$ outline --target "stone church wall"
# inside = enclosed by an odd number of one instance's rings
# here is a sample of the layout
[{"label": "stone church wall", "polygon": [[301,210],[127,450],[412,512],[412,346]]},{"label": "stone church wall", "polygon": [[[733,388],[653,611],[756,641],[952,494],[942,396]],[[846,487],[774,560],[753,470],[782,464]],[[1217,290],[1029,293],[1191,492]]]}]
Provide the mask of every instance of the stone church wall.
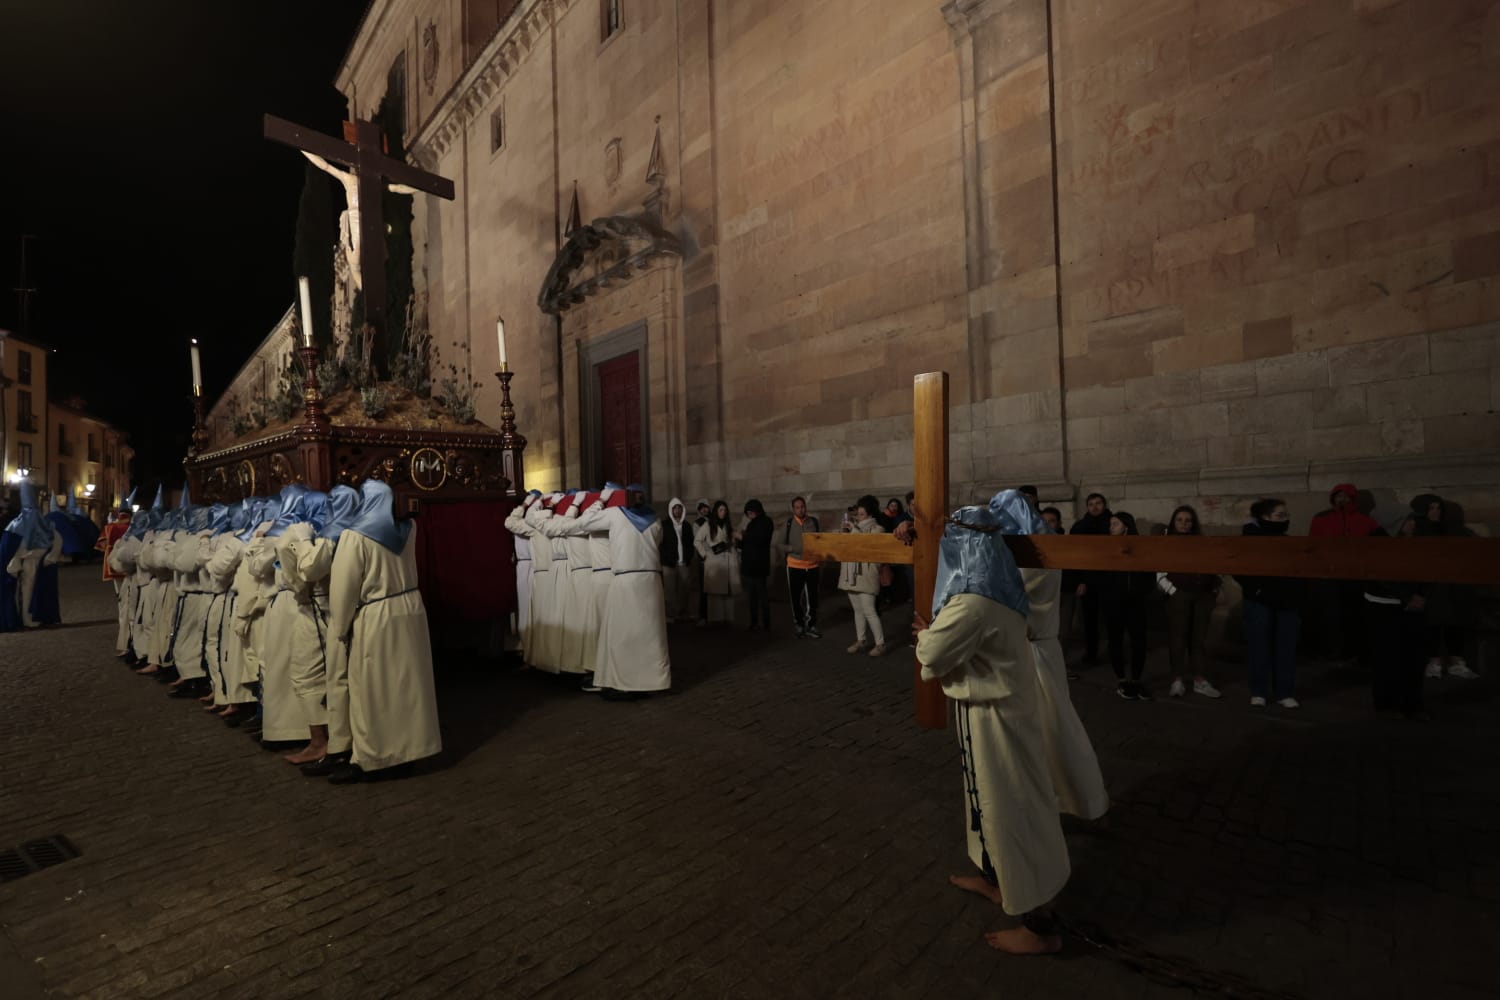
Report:
[{"label": "stone church wall", "polygon": [[[1080,0],[1040,0],[626,0],[624,32],[602,43],[595,1],[523,0],[467,70],[449,58],[413,125],[423,163],[456,181],[457,202],[423,198],[417,212],[419,266],[442,363],[470,364],[483,420],[498,423],[493,318],[506,314],[515,394],[533,485],[571,485],[580,474],[579,353],[588,343],[644,318],[651,330],[649,449],[656,492],[781,500],[794,493],[821,494],[840,505],[866,490],[897,496],[910,479],[911,375],[938,368],[951,372],[954,500],[1028,480],[1057,502],[1099,488],[1149,521],[1183,500],[1200,504],[1210,522],[1232,527],[1256,493],[1282,493],[1309,514],[1332,482],[1351,477],[1384,500],[1434,487],[1460,498],[1479,519],[1500,520],[1500,290],[1500,96],[1500,3],[1278,0],[1230,4]],[[683,243],[681,256],[554,318],[536,310],[536,295],[561,241],[576,180],[582,220],[642,212],[647,160],[658,127],[666,169],[664,225]],[[377,2],[340,84],[371,107],[396,50],[412,52],[408,91],[425,92],[419,60],[426,23],[462,35],[457,0]],[[503,113],[505,148],[491,151],[495,112]]]}]

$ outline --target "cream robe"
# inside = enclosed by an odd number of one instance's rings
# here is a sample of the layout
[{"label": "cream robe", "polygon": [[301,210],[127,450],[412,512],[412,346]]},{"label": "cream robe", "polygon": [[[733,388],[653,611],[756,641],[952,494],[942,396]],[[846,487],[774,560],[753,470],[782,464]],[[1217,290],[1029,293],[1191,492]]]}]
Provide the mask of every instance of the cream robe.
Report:
[{"label": "cream robe", "polygon": [[308,735],[306,723],[292,684],[291,665],[298,604],[284,570],[276,565],[279,538],[262,537],[253,540],[245,556],[265,598],[265,610],[257,626],[252,626],[252,635],[261,669],[262,742],[288,742],[306,739]]},{"label": "cream robe", "polygon": [[159,599],[156,589],[156,578],[149,566],[151,544],[155,536],[155,531],[148,531],[142,538],[136,553],[136,571],[134,579],[136,596],[135,605],[131,612],[132,646],[137,657],[149,660],[151,638],[154,622],[155,609]]},{"label": "cream robe", "polygon": [[291,671],[293,686],[309,727],[327,725],[326,692],[326,671],[327,620],[329,604],[329,577],[335,553],[335,543],[326,539],[312,537],[309,526],[294,526],[285,533],[281,557],[298,600],[298,617],[294,638]]},{"label": "cream robe", "polygon": [[531,541],[533,563],[531,627],[535,635],[530,645],[533,667],[553,673],[559,672],[562,661],[563,629],[563,608],[559,600],[566,595],[566,554],[561,544],[543,534],[542,526],[553,514],[535,503],[525,515],[526,522],[533,530]]},{"label": "cream robe", "polygon": [[211,539],[210,533],[206,530],[197,533],[179,532],[168,551],[178,595],[177,624],[172,656],[180,676],[185,679],[204,677],[207,673],[205,654],[206,629],[209,607],[213,603],[211,589],[203,579],[203,570],[209,558]]},{"label": "cream robe", "polygon": [[140,539],[126,536],[111,547],[108,559],[111,570],[123,576],[117,591],[117,630],[116,647],[117,655],[125,655],[130,649],[133,621],[137,598],[135,574],[136,562],[140,549]]},{"label": "cream robe", "polygon": [[419,592],[415,553],[417,528],[414,524],[400,556],[351,529],[341,533],[335,552],[330,579],[330,663],[328,677],[329,753],[352,750],[351,762],[366,770],[377,770],[434,755],[442,750],[427,615]]},{"label": "cream robe", "polygon": [[599,642],[603,647],[595,677],[597,686],[622,691],[657,692],[671,688],[671,673],[666,631],[664,598],[660,577],[660,519],[641,532],[620,508],[596,509],[568,522],[568,532],[579,536],[608,531],[612,577]]},{"label": "cream robe", "polygon": [[214,705],[219,706],[244,703],[254,699],[244,687],[244,669],[242,639],[234,627],[234,610],[239,596],[234,588],[245,545],[231,532],[225,532],[211,538],[209,557],[204,569],[205,579],[213,592],[206,629],[205,655],[214,689]]},{"label": "cream robe", "polygon": [[1055,898],[1068,880],[1070,865],[1051,779],[1041,719],[1040,685],[1027,638],[1025,621],[1019,613],[977,594],[960,594],[951,598],[918,640],[917,653],[924,679],[940,681],[947,696],[955,700],[954,716],[965,772],[965,817],[971,861],[999,884],[1006,912],[1019,915],[1040,908]]},{"label": "cream robe", "polygon": [[43,565],[53,566],[62,560],[62,541],[60,533],[53,531],[51,545],[46,549],[18,549],[4,571],[18,578],[18,590],[20,595],[22,620],[25,627],[35,627],[38,623],[31,617],[30,606],[38,572]]},{"label": "cream robe", "polygon": [[1109,801],[1095,751],[1070,698],[1064,656],[1058,637],[1059,617],[1058,600],[1062,572],[1056,570],[1022,569],[1030,609],[1027,619],[1028,636],[1039,683],[1041,721],[1049,771],[1061,811],[1089,820],[1097,819],[1108,810]]},{"label": "cream robe", "polygon": [[[259,655],[255,648],[264,611],[261,582],[256,577],[248,555],[251,543],[242,543],[239,561],[235,570],[230,611],[232,630],[237,638],[240,654],[240,681],[245,687],[259,682],[261,671]],[[226,682],[232,677],[234,666],[232,657],[234,650],[232,645],[226,660]],[[256,700],[252,694],[245,701]]]},{"label": "cream robe", "polygon": [[533,566],[531,538],[535,531],[525,522],[523,509],[519,504],[508,514],[504,524],[514,537],[517,608],[516,629],[520,643],[523,663],[530,664],[532,578]]},{"label": "cream robe", "polygon": [[596,633],[594,645],[595,657],[591,667],[597,679],[608,647],[602,639],[602,627],[606,615],[613,576],[611,564],[610,539],[608,531],[596,531],[589,532],[588,539],[590,554],[592,588],[595,611]]},{"label": "cream robe", "polygon": [[177,623],[177,591],[174,572],[171,565],[171,547],[175,540],[175,531],[159,532],[147,548],[148,564],[155,581],[154,598],[155,606],[151,626],[149,662],[162,667],[173,666],[172,651]]},{"label": "cream robe", "polygon": [[566,560],[561,568],[566,567],[563,604],[564,624],[560,654],[560,672],[577,674],[594,672],[596,668],[598,631],[597,607],[594,601],[590,544],[587,537],[568,532],[568,526],[576,522],[577,516],[571,511],[562,517],[552,516],[542,522],[542,531],[554,540],[554,556],[559,544]]}]

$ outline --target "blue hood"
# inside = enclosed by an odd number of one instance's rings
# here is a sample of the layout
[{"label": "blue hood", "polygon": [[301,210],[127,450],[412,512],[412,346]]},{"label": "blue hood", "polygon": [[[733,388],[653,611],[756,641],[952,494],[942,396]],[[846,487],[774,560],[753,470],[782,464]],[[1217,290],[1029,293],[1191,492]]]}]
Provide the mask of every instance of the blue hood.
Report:
[{"label": "blue hood", "polygon": [[209,507],[209,522],[207,527],[213,535],[218,535],[229,529],[231,525],[233,508],[220,502]]},{"label": "blue hood", "polygon": [[34,489],[29,482],[23,481],[20,485],[20,492],[22,509],[19,515],[9,523],[5,531],[21,536],[21,549],[47,548],[51,546],[55,532],[53,526],[47,521],[38,508]]},{"label": "blue hood", "polygon": [[932,608],[934,618],[951,598],[962,593],[972,593],[991,599],[1025,616],[1029,614],[1029,605],[1020,571],[1003,539],[1005,535],[1038,534],[1047,532],[1046,524],[1017,490],[1006,490],[996,494],[986,506],[963,507],[953,512],[946,528],[939,549],[939,564]]},{"label": "blue hood", "polygon": [[279,508],[272,525],[265,537],[278,537],[292,524],[306,520],[306,501],[310,491],[302,484],[291,484],[284,487],[279,498]]},{"label": "blue hood", "polygon": [[328,496],[329,511],[327,519],[318,533],[319,537],[332,541],[337,541],[343,531],[352,525],[360,505],[361,499],[360,492],[349,486],[343,484],[333,487]]},{"label": "blue hood", "polygon": [[411,521],[397,522],[394,515],[394,494],[389,485],[379,480],[369,479],[360,486],[360,505],[355,513],[353,521],[346,529],[369,538],[396,554],[403,552],[412,528]]}]

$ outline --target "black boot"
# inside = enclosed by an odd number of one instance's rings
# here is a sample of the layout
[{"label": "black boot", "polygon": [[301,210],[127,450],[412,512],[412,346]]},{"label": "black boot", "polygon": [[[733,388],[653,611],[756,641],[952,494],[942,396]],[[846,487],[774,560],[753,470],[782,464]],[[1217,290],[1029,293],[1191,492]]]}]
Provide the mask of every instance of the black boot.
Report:
[{"label": "black boot", "polygon": [[366,776],[362,768],[347,761],[336,766],[327,777],[330,783],[340,785],[358,783],[364,780]]},{"label": "black boot", "polygon": [[302,764],[299,769],[304,776],[313,777],[329,777],[342,766],[350,766],[351,753],[347,751],[338,753],[327,754],[315,761]]}]

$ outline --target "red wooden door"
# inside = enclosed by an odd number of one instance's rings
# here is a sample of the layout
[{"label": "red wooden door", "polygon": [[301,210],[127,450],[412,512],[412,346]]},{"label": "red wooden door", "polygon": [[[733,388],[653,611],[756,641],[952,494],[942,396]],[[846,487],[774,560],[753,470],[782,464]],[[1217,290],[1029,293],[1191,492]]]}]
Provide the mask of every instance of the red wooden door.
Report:
[{"label": "red wooden door", "polygon": [[603,479],[623,485],[644,481],[641,415],[640,379],[638,352],[631,352],[597,365],[601,452],[600,463]]}]

